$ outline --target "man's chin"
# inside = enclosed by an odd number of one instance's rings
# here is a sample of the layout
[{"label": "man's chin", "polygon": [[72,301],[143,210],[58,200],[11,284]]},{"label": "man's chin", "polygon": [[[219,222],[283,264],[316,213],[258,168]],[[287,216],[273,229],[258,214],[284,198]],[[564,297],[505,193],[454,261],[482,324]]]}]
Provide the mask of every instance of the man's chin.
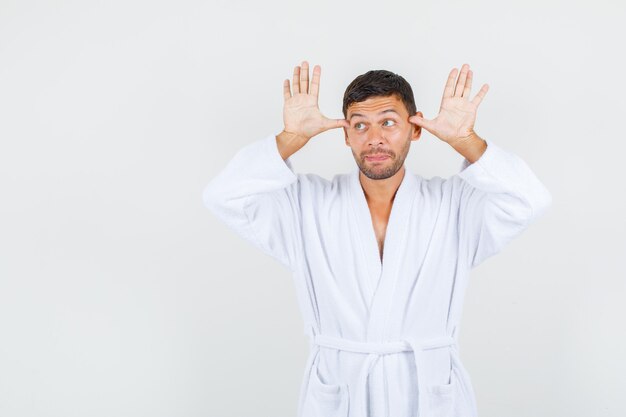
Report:
[{"label": "man's chin", "polygon": [[377,180],[386,179],[391,177],[399,171],[392,166],[385,167],[381,164],[377,164],[373,166],[366,162],[364,165],[358,166],[363,174],[370,179]]}]

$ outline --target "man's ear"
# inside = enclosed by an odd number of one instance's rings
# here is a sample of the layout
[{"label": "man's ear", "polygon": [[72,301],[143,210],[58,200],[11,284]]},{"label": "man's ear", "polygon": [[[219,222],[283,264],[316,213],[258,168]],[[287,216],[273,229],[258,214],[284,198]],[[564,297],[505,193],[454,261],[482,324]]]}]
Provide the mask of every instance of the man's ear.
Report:
[{"label": "man's ear", "polygon": [[348,138],[347,129],[344,127],[342,128],[344,132],[345,144],[348,146],[350,146],[348,142]]},{"label": "man's ear", "polygon": [[[411,123],[412,127],[411,138],[412,141],[415,141],[419,139],[421,135],[422,129],[422,127],[417,125],[413,123]],[[421,111],[417,111],[414,115],[415,115],[419,116],[423,118],[423,115]]]}]

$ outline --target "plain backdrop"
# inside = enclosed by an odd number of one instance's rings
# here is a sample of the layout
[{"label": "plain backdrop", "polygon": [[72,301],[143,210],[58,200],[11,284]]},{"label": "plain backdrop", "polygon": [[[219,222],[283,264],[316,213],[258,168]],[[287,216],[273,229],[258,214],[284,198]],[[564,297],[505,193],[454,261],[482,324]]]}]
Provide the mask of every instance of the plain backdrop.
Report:
[{"label": "plain backdrop", "polygon": [[[402,75],[412,84],[418,108],[428,118],[436,117],[448,71],[468,62],[475,73],[472,97],[485,82],[491,87],[478,110],[476,132],[523,158],[553,194],[552,209],[500,253],[473,270],[466,298],[460,338],[461,357],[471,375],[481,417],[625,416],[626,381],[626,295],[625,146],[624,3],[612,1],[376,1],[54,1],[0,1],[0,416],[41,416],[217,416],[294,417],[308,348],[289,270],[232,233],[202,205],[201,190],[242,146],[282,129],[282,82],[303,59],[322,66],[319,106],[327,117],[340,118],[343,93],[350,80],[370,69],[386,69]],[[356,164],[339,128],[319,135],[292,158],[296,170],[328,177],[351,170]],[[426,131],[409,153],[406,168],[425,177],[454,175],[463,157]]]}]

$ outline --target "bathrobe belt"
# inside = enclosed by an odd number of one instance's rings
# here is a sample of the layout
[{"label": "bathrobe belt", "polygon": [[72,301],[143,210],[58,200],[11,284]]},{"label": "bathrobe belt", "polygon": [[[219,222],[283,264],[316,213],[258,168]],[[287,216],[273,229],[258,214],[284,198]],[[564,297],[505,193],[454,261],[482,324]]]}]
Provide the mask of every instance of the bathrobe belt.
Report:
[{"label": "bathrobe belt", "polygon": [[423,357],[422,353],[426,350],[455,345],[456,341],[453,337],[447,336],[424,340],[409,339],[397,341],[379,343],[375,342],[361,342],[318,334],[314,334],[313,343],[319,346],[341,350],[368,354],[360,372],[357,389],[355,396],[358,411],[356,415],[360,417],[366,417],[368,404],[367,381],[370,371],[381,355],[392,354],[401,352],[412,351],[414,355],[416,368],[418,395],[418,417],[426,417],[431,415],[428,409],[429,405],[426,388],[428,384],[424,376]]}]

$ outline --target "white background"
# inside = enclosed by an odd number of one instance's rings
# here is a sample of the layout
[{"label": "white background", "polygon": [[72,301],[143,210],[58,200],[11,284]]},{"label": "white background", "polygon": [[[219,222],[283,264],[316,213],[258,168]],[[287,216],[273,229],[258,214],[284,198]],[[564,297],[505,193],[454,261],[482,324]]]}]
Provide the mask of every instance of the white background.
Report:
[{"label": "white background", "polygon": [[[475,72],[472,97],[485,82],[491,87],[478,111],[476,133],[521,156],[550,190],[555,201],[547,214],[498,254],[474,270],[465,301],[460,352],[474,384],[481,417],[624,416],[626,411],[622,398],[626,387],[626,316],[624,142],[625,89],[623,40],[626,5],[608,1],[339,2],[249,1],[0,1],[0,416],[294,416],[308,348],[289,271],[226,229],[201,203],[201,189],[243,145],[282,129],[282,82],[303,59],[322,66],[320,109],[330,118],[340,118],[343,93],[350,80],[370,69],[387,69],[403,75],[413,86],[418,108],[428,119],[436,116],[448,71],[467,62]],[[296,171],[330,176],[351,170],[355,163],[339,129],[318,136],[292,158]],[[406,160],[408,169],[425,177],[456,174],[463,157],[425,130]]]}]

